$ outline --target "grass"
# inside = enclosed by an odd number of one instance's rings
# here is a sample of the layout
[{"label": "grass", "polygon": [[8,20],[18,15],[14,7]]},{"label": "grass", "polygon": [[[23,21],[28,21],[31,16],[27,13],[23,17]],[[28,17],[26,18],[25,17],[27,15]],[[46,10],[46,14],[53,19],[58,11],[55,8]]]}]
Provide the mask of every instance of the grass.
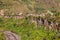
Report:
[{"label": "grass", "polygon": [[[21,19],[21,20],[14,20],[14,19],[4,19],[7,20],[6,24],[3,22],[2,23],[4,23],[4,24],[2,24],[3,25],[3,27],[0,27],[0,30],[7,30],[7,31],[11,31],[17,34],[20,35],[22,40],[44,40],[45,38],[46,40],[52,40],[55,37],[55,34],[56,32],[55,31],[44,30],[42,26],[36,29],[34,28],[34,24],[31,23],[28,23],[28,20],[25,19]],[[2,33],[0,33],[0,40],[4,39],[5,40],[4,38],[4,36],[2,36]],[[17,23],[20,23],[20,24],[17,24]],[[28,23],[28,24],[27,23]],[[5,24],[5,25],[4,24]]]},{"label": "grass", "polygon": [[[54,31],[50,31],[48,29],[47,30],[44,30],[43,26],[39,27],[35,29],[34,27],[36,26],[34,24],[29,22],[29,20],[26,20],[26,19],[19,19],[20,20],[12,19],[12,18],[8,18],[7,20],[6,18],[0,18],[0,30],[6,30],[6,31],[11,31],[18,34],[19,35],[20,35],[22,40],[53,40],[54,39],[54,40],[60,40],[60,38],[58,38],[57,34],[60,34],[58,33],[56,34],[56,31],[54,30]],[[40,0],[40,1],[35,1],[35,0],[29,0],[29,1],[28,0],[21,0],[21,1],[20,0],[15,0],[15,1],[14,0],[0,0],[0,9],[8,9],[8,13],[20,13],[22,11],[22,13],[25,13],[25,12],[28,13],[29,12],[30,13],[30,12],[33,12],[33,13],[40,13],[41,12],[42,13],[43,12],[44,13],[46,10],[50,10],[55,13],[58,10],[60,11],[60,8],[59,7],[58,8],[54,6],[54,8],[52,8],[52,6],[51,7],[49,3],[46,4],[46,3],[44,3],[45,2]],[[4,35],[2,35],[2,33],[0,33],[0,40],[5,40],[5,38]],[[59,18],[60,18],[60,16],[57,15],[60,15],[60,12],[55,15],[58,17],[58,19],[60,20]],[[41,1],[41,2],[40,2]],[[52,1],[51,1],[52,2]],[[20,2],[21,2],[21,3]],[[53,18],[52,18],[53,19]],[[60,22],[60,21],[59,21]],[[56,37],[57,36],[57,37]],[[55,38],[55,39],[54,39]]]},{"label": "grass", "polygon": [[[9,12],[15,12],[16,13],[16,12],[20,12],[20,11],[26,12],[27,13],[27,10],[28,12],[31,12],[31,11],[36,13],[37,12],[37,13],[42,13],[42,12],[45,12],[45,10],[51,10],[51,11],[55,11],[56,10],[56,11],[60,11],[59,9],[60,9],[58,6],[55,6],[57,4],[57,2],[60,2],[57,0],[55,4],[55,0],[54,3],[55,5],[52,5],[53,4],[53,2],[49,2],[52,3],[52,4],[50,4],[40,0],[40,1],[36,1],[36,0],[0,0],[0,7],[1,9],[8,9],[9,10]],[[53,8],[52,7],[53,6]],[[49,0],[48,0],[49,1]],[[52,6],[51,5],[52,5]]]},{"label": "grass", "polygon": [[4,35],[0,32],[0,40],[5,40],[5,39]]}]

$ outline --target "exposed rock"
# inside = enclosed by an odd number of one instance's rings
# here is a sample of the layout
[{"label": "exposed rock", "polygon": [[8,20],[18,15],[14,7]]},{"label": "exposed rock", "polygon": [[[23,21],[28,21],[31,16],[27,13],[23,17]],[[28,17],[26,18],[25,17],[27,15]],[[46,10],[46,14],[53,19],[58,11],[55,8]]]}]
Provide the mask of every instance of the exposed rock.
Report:
[{"label": "exposed rock", "polygon": [[44,20],[44,25],[45,29],[47,29],[49,25],[48,24],[48,19],[46,17]]},{"label": "exposed rock", "polygon": [[16,34],[9,31],[5,31],[3,32],[6,38],[6,40],[21,40],[21,38]]}]

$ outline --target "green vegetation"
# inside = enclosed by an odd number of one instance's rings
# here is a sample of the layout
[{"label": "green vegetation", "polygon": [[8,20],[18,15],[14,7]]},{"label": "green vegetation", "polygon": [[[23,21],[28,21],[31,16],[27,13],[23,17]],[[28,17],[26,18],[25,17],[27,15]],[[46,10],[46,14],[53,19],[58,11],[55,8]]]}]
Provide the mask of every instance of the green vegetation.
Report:
[{"label": "green vegetation", "polygon": [[0,34],[0,40],[5,40],[5,38],[3,34],[1,32]]},{"label": "green vegetation", "polygon": [[[26,13],[36,13],[34,14],[46,13],[46,10],[49,10],[54,13],[54,16],[50,17],[52,16],[48,14],[47,16],[46,16],[49,21],[53,21],[54,22],[55,21],[60,23],[60,7],[56,5],[59,4],[60,1],[54,0],[56,1],[52,0],[54,1],[46,0],[47,1],[41,0],[0,0],[0,10],[3,9],[7,9],[6,13],[5,11],[6,14],[4,15],[9,15],[9,16],[13,13],[15,13],[16,14],[21,12],[25,14]],[[29,22],[29,19],[18,19],[10,18],[6,18],[2,17],[2,19],[0,16],[0,30],[12,31],[12,32],[16,33],[21,36],[21,39],[24,40],[60,40],[60,35],[59,37],[60,33],[59,32],[55,32],[57,31],[55,30],[52,31],[47,29],[48,30],[44,30],[44,26],[38,26],[38,28],[35,28],[35,27],[34,23]],[[4,33],[0,33],[0,40],[5,40],[5,38],[3,34]],[[46,17],[42,17],[43,19]],[[57,4],[57,2],[58,2],[58,3]],[[54,18],[55,18],[55,19],[54,20]]]},{"label": "green vegetation", "polygon": [[[20,35],[22,40],[53,40],[53,39],[55,40],[56,39],[57,39],[58,37],[56,38],[56,36],[57,34],[56,34],[56,31],[49,31],[48,29],[47,30],[44,30],[43,26],[39,27],[37,29],[36,28],[34,28],[34,24],[33,23],[29,23],[28,20],[25,19],[19,19],[19,20],[16,20],[16,19],[15,20],[11,18],[8,19],[0,19],[2,21],[0,22],[0,30],[7,30],[7,31],[11,31],[18,34],[18,35]],[[3,38],[4,36],[1,37],[2,34],[0,33],[0,40],[4,39],[5,40],[4,38]],[[55,39],[54,39],[55,38]]]}]

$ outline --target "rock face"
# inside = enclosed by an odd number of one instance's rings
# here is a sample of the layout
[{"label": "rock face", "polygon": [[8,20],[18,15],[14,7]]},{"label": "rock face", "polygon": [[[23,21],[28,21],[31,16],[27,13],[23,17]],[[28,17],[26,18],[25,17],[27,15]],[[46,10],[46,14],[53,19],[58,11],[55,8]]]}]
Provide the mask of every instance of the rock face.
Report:
[{"label": "rock face", "polygon": [[21,38],[17,35],[16,34],[9,31],[4,31],[6,32],[3,32],[6,38],[6,40],[21,40]]}]

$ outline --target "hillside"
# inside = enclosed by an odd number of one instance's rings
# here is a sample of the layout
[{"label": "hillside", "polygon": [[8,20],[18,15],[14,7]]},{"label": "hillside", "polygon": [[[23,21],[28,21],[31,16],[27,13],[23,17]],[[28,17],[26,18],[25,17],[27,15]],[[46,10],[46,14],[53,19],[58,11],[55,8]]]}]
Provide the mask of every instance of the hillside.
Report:
[{"label": "hillside", "polygon": [[60,1],[58,0],[0,0],[0,8],[7,9],[11,11],[12,12],[21,12],[19,11],[28,12],[26,11],[31,12],[43,12],[47,10],[56,11],[60,11]]},{"label": "hillside", "polygon": [[60,0],[0,0],[0,40],[60,40]]}]

